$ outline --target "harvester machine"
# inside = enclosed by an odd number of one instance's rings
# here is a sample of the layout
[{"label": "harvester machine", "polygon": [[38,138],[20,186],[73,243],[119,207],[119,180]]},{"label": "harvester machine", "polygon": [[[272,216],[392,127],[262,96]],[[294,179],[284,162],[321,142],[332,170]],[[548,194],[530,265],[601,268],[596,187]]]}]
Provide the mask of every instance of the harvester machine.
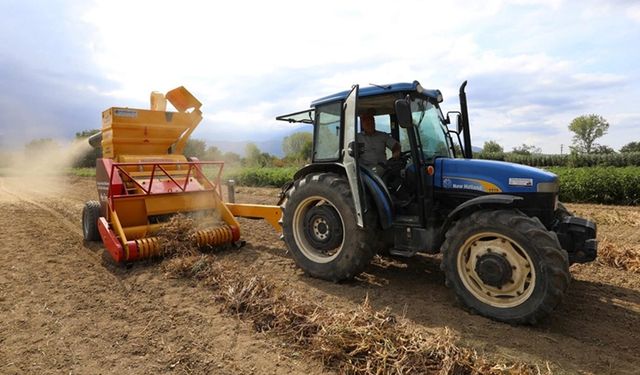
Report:
[{"label": "harvester machine", "polygon": [[[280,228],[281,209],[277,206],[255,205],[228,203],[223,202],[220,180],[224,164],[222,161],[200,161],[195,158],[187,158],[183,153],[188,139],[202,119],[201,103],[182,86],[164,94],[156,92],[151,93],[151,106],[150,110],[114,107],[108,109],[102,113],[102,130],[88,140],[93,147],[101,147],[103,156],[96,163],[96,181],[99,201],[88,201],[85,205],[82,216],[84,240],[90,241],[101,240],[112,257],[116,262],[137,260],[161,255],[161,241],[157,235],[164,224],[178,213],[193,217],[199,226],[193,238],[198,246],[220,246],[228,244],[241,245],[241,231],[237,216],[265,219],[279,232]],[[178,112],[166,111],[167,101],[176,108]]]}]

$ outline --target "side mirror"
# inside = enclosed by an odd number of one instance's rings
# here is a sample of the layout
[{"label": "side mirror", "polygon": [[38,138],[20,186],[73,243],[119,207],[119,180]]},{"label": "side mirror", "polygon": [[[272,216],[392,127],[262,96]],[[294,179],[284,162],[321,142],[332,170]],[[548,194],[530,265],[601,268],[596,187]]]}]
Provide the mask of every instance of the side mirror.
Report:
[{"label": "side mirror", "polygon": [[[446,124],[451,125],[453,122],[456,130],[455,131],[455,132],[459,134],[462,132],[463,128],[461,120],[461,113],[456,111],[449,111],[451,112],[447,112],[447,116],[445,120]],[[454,131],[453,129],[449,131]]]},{"label": "side mirror", "polygon": [[398,125],[403,128],[409,128],[413,126],[413,123],[410,100],[406,99],[397,99],[394,104],[396,115]]}]

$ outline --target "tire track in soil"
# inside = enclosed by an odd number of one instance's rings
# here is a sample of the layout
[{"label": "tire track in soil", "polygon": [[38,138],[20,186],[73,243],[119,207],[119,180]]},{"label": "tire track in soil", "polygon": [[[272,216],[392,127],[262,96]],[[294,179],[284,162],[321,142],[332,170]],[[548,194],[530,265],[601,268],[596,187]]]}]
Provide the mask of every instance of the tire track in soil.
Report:
[{"label": "tire track in soil", "polygon": [[293,358],[276,343],[258,338],[252,328],[220,313],[219,307],[213,303],[210,292],[181,281],[165,279],[157,263],[142,263],[129,268],[117,267],[82,246],[80,227],[43,203],[9,189],[0,179],[0,243],[4,243],[0,256],[0,293],[0,373],[12,374],[35,373],[218,373],[225,374],[248,373],[270,374],[279,372],[314,374],[322,372],[320,365]]},{"label": "tire track in soil", "polygon": [[32,200],[23,195],[9,190],[5,187],[3,182],[0,179],[0,191],[7,195],[14,197],[16,200],[24,202],[36,207],[46,212],[55,218],[58,223],[62,223],[69,231],[78,235],[82,237],[83,235],[82,230],[77,224],[70,221],[64,216],[55,210],[50,208],[45,205]]}]

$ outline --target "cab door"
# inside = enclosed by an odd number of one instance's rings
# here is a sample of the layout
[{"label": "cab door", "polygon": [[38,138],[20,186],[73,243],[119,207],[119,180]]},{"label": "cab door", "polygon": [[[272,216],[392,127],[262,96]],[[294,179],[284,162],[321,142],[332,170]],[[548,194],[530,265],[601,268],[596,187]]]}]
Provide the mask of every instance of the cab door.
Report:
[{"label": "cab door", "polygon": [[359,85],[354,85],[343,103],[343,118],[344,124],[342,156],[342,162],[345,170],[355,206],[356,218],[358,227],[363,227],[362,185],[358,171],[358,160],[357,156],[360,150],[356,141],[357,123],[357,106],[359,89]]}]

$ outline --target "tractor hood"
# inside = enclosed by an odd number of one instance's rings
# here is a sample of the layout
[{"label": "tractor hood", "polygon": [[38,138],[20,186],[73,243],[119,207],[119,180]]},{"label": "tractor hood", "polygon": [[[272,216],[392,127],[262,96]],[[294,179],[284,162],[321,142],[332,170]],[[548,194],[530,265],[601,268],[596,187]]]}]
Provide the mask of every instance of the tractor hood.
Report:
[{"label": "tractor hood", "polygon": [[532,193],[539,192],[554,193],[558,192],[558,180],[555,174],[540,169],[513,163],[487,160],[467,159],[453,159],[443,158],[436,160],[434,185],[445,190],[464,190],[479,191],[487,193]]}]

